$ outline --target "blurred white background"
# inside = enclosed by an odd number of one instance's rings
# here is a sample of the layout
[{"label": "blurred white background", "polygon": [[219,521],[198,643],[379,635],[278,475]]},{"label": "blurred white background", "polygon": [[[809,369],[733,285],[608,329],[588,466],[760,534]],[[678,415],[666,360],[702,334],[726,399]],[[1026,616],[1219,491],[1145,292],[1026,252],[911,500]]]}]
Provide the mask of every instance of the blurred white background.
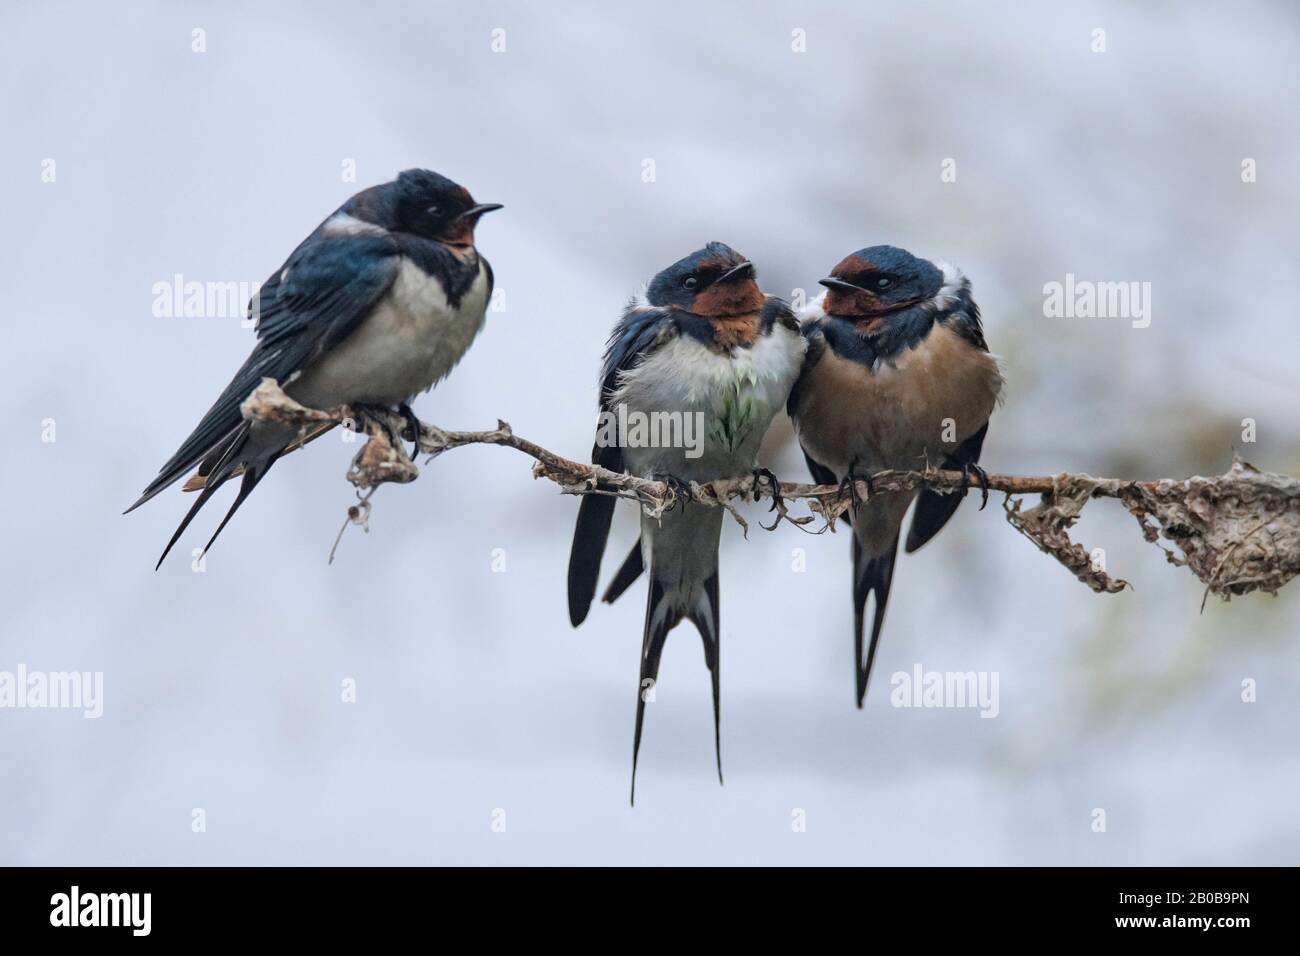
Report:
[{"label": "blurred white background", "polygon": [[[1300,474],[1296,324],[1300,15],[1284,4],[969,5],[756,3],[611,4],[63,4],[9,1],[0,13],[2,264],[10,341],[0,354],[0,394],[11,424],[0,498],[5,503],[0,667],[104,672],[104,714],[0,709],[0,863],[1294,863],[1300,860],[1297,643],[1300,588],[1201,606],[1202,586],[1165,562],[1115,503],[1096,503],[1077,535],[1135,587],[1119,596],[1095,596],[1004,524],[997,495],[982,514],[968,502],[933,546],[900,560],[867,709],[853,708],[848,538],[726,528],[722,569],[724,789],[714,778],[708,681],[697,636],[685,625],[670,638],[642,751],[636,809],[627,800],[644,584],[573,631],[566,618],[563,575],[577,502],[532,479],[525,457],[481,446],[443,456],[412,486],[379,491],[369,535],[351,528],[332,567],[325,559],[351,493],[342,476],[355,447],[332,436],[282,461],[225,532],[199,575],[188,564],[227,506],[221,494],[157,574],[153,561],[191,500],[174,488],[128,518],[120,514],[195,423],[252,347],[237,319],[154,317],[151,287],[176,275],[211,281],[261,280],[347,195],[414,165],[437,169],[505,208],[478,231],[507,300],[451,380],[415,404],[424,419],[458,429],[509,421],[519,433],[571,457],[590,450],[600,350],[625,298],[660,267],[715,238],[753,257],[769,292],[809,289],[848,251],[886,241],[965,268],[1010,383],[983,454],[990,470],[1155,477],[1226,471],[1234,444],[1260,468]],[[891,708],[888,676],[918,663],[929,669],[998,671],[1001,714]],[[1043,317],[1041,287],[1065,276],[1152,283],[1152,324]],[[770,465],[785,478],[805,476],[784,420],[772,434]],[[635,536],[631,505],[617,519],[607,575]],[[1258,422],[1258,442],[1241,444],[1244,417]],[[1245,678],[1258,681],[1258,703],[1240,702]],[[191,832],[192,809],[207,811],[207,833]],[[807,572],[792,573],[792,549],[806,548]],[[357,703],[339,701],[345,678],[357,681]],[[1092,832],[1093,808],[1107,810],[1107,832]],[[1258,182],[1241,182],[1246,157],[1257,160]],[[43,419],[57,422],[57,442],[41,442]]]}]

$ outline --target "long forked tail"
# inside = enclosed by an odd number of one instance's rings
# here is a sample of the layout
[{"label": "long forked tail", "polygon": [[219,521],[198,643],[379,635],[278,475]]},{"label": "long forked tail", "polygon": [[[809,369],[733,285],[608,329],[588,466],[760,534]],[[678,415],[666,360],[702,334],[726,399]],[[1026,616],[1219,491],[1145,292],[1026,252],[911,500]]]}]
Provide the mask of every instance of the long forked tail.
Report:
[{"label": "long forked tail", "polygon": [[644,719],[645,704],[653,695],[663,648],[668,634],[684,617],[694,624],[702,639],[706,664],[710,670],[715,734],[715,753],[719,782],[723,782],[720,751],[720,619],[718,574],[715,566],[713,574],[705,581],[699,598],[686,608],[682,608],[660,581],[651,573],[646,614],[638,689],[631,788],[631,804],[635,804],[636,773]]},{"label": "long forked tail", "polygon": [[[867,558],[855,532],[852,542],[853,568],[855,687],[857,708],[862,708],[885,615],[892,579],[898,542],[897,531],[886,552]],[[865,610],[868,597],[874,593],[875,597],[871,636],[864,661],[863,651]]]},{"label": "long forked tail", "polygon": [[243,469],[240,489],[233,503],[203,550],[204,556],[230,520],[278,458],[280,453],[275,453],[260,461],[254,462],[241,461],[240,452],[246,444],[246,436],[234,441],[212,469],[197,499],[185,516],[164,549],[155,567],[157,571],[170,551],[193,519],[221,485],[242,465]]},{"label": "long forked tail", "polygon": [[627,557],[608,586],[602,597],[602,601],[611,604],[631,586],[644,570],[642,550],[642,541],[638,539]]},{"label": "long forked tail", "polygon": [[600,567],[614,513],[616,498],[592,494],[582,497],[571,550],[567,580],[568,607],[572,626],[577,627],[586,619],[597,588]]}]

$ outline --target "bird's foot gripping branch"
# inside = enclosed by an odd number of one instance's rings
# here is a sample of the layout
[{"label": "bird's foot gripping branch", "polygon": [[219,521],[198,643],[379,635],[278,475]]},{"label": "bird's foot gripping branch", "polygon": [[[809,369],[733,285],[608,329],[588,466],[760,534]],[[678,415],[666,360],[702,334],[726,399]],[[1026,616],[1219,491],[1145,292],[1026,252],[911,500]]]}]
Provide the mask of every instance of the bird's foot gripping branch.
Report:
[{"label": "bird's foot gripping branch", "polygon": [[[1096,498],[1116,498],[1135,517],[1146,540],[1161,547],[1171,563],[1188,567],[1212,592],[1225,599],[1258,590],[1274,593],[1300,572],[1300,479],[1261,471],[1236,457],[1228,473],[1219,476],[1142,482],[1065,473],[1042,478],[987,474],[987,489],[1005,493],[1004,510],[1009,523],[1096,592],[1114,593],[1128,586],[1127,582],[1110,576],[1083,546],[1068,535],[1087,503]],[[419,471],[400,441],[406,422],[398,411],[355,411],[345,406],[326,411],[307,408],[290,399],[273,379],[265,379],[241,406],[244,417],[298,426],[305,440],[335,424],[350,423],[369,437],[353,461],[346,478],[365,495],[348,511],[349,522],[366,525],[370,509],[369,498],[380,484],[413,482]],[[418,443],[420,453],[433,457],[466,444],[491,444],[512,447],[534,459],[534,476],[555,482],[565,494],[605,494],[634,500],[651,515],[660,515],[677,503],[683,492],[667,482],[646,479],[567,459],[514,434],[507,423],[499,421],[496,430],[453,433],[421,422]],[[688,484],[691,501],[726,508],[744,528],[748,527],[732,502],[768,498],[777,517],[771,528],[785,521],[813,534],[833,530],[839,517],[854,507],[847,487],[782,482],[776,490],[762,472],[741,477]],[[855,482],[859,499],[923,487],[943,493],[967,493],[972,482],[962,472],[927,468],[920,471],[882,471]],[[806,500],[810,515],[791,515],[790,502]],[[1040,494],[1040,503],[1025,509],[1022,495]]]}]

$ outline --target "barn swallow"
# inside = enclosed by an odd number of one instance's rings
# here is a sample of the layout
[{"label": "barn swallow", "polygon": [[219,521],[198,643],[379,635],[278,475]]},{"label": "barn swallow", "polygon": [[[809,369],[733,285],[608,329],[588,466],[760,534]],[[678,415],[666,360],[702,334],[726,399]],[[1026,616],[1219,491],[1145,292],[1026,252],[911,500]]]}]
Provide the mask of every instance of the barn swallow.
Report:
[{"label": "barn swallow", "polygon": [[[803,311],[801,331],[808,344],[803,370],[787,405],[813,478],[820,484],[846,483],[851,493],[855,482],[883,469],[916,469],[928,463],[963,472],[968,484],[972,471],[987,491],[986,477],[978,462],[990,418],[1004,383],[997,359],[989,353],[968,279],[951,264],[935,264],[892,246],[871,246],[847,256],[821,282],[828,290]],[[963,495],[928,491],[874,495],[853,508],[852,523],[855,683],[857,706],[862,707],[886,609],[903,518],[913,498],[918,499],[904,549],[912,553],[934,537],[957,509]],[[864,620],[867,597],[875,593],[871,640],[863,657]]]},{"label": "barn swallow", "polygon": [[[713,242],[657,273],[642,296],[632,298],[614,329],[605,351],[600,392],[600,410],[610,414],[622,407],[626,414],[680,413],[704,424],[704,441],[693,456],[681,447],[637,447],[633,441],[596,441],[592,462],[611,470],[669,482],[680,491],[690,483],[760,473],[772,481],[770,473],[756,468],[759,445],[774,415],[782,409],[800,370],[804,346],[795,317],[786,302],[760,291],[751,262],[725,244]],[[649,586],[638,682],[632,776],[633,801],[647,687],[654,686],[667,633],[684,619],[691,620],[703,640],[705,662],[711,673],[716,751],[720,783],[720,637],[718,552],[724,510],[683,499],[659,519],[641,513],[641,535],[602,598],[611,603],[648,568]],[[593,601],[616,498],[599,492],[582,498],[567,572],[570,621],[577,627],[586,617]]]},{"label": "barn swallow", "polygon": [[328,409],[339,405],[396,407],[407,419],[415,441],[415,419],[408,402],[444,378],[467,351],[483,325],[494,281],[491,267],[474,246],[474,228],[481,216],[502,206],[477,203],[465,188],[428,169],[404,170],[396,180],[358,192],[321,223],[262,286],[249,311],[256,320],[257,342],[250,356],[195,429],[127,512],[134,510],[198,466],[186,489],[202,490],[163,551],[158,567],[202,506],[228,478],[243,475],[238,494],[204,550],[209,549],[232,516],[281,455],[301,442],[296,427],[243,420],[239,406],[266,376],[277,380],[291,398],[311,408]]}]

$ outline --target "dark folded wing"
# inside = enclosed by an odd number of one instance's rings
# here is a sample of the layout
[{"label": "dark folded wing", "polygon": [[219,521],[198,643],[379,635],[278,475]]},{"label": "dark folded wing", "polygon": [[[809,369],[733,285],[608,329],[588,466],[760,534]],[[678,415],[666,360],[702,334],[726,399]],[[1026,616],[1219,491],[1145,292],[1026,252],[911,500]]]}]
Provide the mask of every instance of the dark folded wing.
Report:
[{"label": "dark folded wing", "polygon": [[769,295],[765,296],[764,305],[760,313],[760,329],[764,335],[769,333],[777,322],[792,331],[799,331],[799,323],[788,302],[776,296]]},{"label": "dark folded wing", "polygon": [[[585,620],[596,592],[600,568],[613,516],[616,498],[607,494],[594,493],[584,496],[581,502],[571,550],[568,572],[568,600],[571,623],[576,627]],[[670,311],[634,304],[626,310],[611,334],[605,353],[601,376],[600,409],[611,412],[612,397],[619,387],[621,374],[639,365],[645,357],[673,337],[678,329]],[[592,462],[612,471],[621,472],[626,468],[621,449],[615,445],[597,445],[593,447]],[[635,579],[634,575],[621,583],[624,589]]]},{"label": "dark folded wing", "polygon": [[624,312],[608,340],[602,370],[600,405],[603,410],[609,410],[611,397],[618,388],[620,375],[638,366],[648,355],[675,336],[678,330],[672,310],[640,305],[633,303]]},{"label": "dark folded wing", "polygon": [[355,329],[386,293],[397,273],[399,249],[387,234],[376,235],[314,236],[297,249],[279,272],[264,283],[249,312],[256,317],[258,342],[251,355],[194,430],[132,506],[131,511],[184,475],[241,424],[240,405],[266,376],[284,384]]},{"label": "dark folded wing", "polygon": [[945,320],[957,334],[981,351],[987,352],[988,348],[984,333],[979,309],[976,303],[970,298],[968,290],[963,290],[965,294],[960,308],[954,310]]},{"label": "dark folded wing", "polygon": [[803,401],[804,392],[810,379],[811,372],[820,360],[827,346],[826,340],[817,324],[812,322],[802,325],[800,331],[806,343],[801,372],[791,390],[786,406],[787,414],[794,418]]},{"label": "dark folded wing", "polygon": [[[961,493],[943,494],[927,489],[921,491],[918,497],[905,547],[907,553],[916,551],[934,537],[954,514],[964,497]],[[987,423],[977,432],[968,438],[950,455],[946,458],[942,466],[944,470],[961,470],[965,466],[978,463],[988,427]]]},{"label": "dark folded wing", "polygon": [[840,480],[834,474],[831,469],[819,463],[810,455],[806,449],[802,449],[810,473],[816,483],[820,485],[838,485]]},{"label": "dark folded wing", "polygon": [[[906,553],[914,552],[934,537],[955,513],[963,498],[961,494],[942,494],[929,490],[922,490],[918,497],[905,547]],[[960,307],[952,311],[944,320],[956,333],[978,350],[987,352],[988,348],[982,326],[979,308],[970,296],[968,282],[959,293]],[[965,466],[978,463],[988,426],[987,422],[980,430],[968,438],[946,458],[942,466],[946,470],[960,470]]]}]

